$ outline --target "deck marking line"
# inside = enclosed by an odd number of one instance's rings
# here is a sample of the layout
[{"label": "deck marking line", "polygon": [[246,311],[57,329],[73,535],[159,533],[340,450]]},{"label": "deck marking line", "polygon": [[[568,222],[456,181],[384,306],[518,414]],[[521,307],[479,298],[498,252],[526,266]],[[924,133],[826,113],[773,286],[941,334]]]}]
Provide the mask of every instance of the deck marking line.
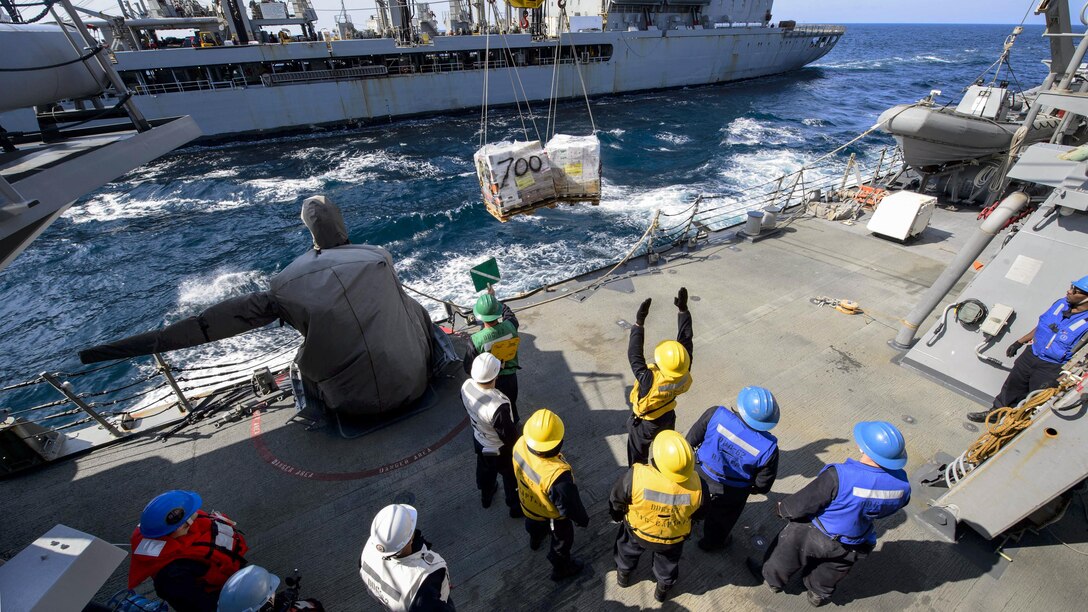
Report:
[{"label": "deck marking line", "polygon": [[444,436],[436,442],[417,451],[412,454],[397,461],[369,469],[352,472],[320,472],[303,469],[290,464],[278,458],[263,440],[261,424],[261,411],[257,410],[253,414],[251,422],[251,436],[259,456],[273,467],[289,475],[312,480],[331,481],[359,480],[387,473],[407,466],[431,454],[448,443],[467,427],[469,420],[467,415]]}]

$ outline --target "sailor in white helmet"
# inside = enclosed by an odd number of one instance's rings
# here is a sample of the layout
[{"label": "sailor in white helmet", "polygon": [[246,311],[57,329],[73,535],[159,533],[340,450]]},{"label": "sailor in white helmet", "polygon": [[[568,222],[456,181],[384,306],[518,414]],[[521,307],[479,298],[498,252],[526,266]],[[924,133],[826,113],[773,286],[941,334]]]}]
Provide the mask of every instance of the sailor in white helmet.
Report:
[{"label": "sailor in white helmet", "polygon": [[474,449],[477,457],[476,472],[476,484],[481,493],[481,503],[484,508],[489,508],[497,487],[496,483],[498,475],[502,477],[505,502],[513,519],[523,517],[517,490],[517,482],[513,467],[512,450],[519,437],[518,425],[513,416],[511,402],[505,394],[495,387],[501,368],[501,361],[491,353],[485,352],[476,356],[471,366],[471,378],[464,382],[461,389],[462,399],[472,424]]},{"label": "sailor in white helmet", "polygon": [[450,587],[446,563],[438,554],[430,550],[430,545],[416,528],[417,512],[414,507],[404,504],[394,504],[385,507],[375,517],[371,526],[371,534],[363,549],[360,560],[360,574],[371,595],[387,609],[394,612],[407,612],[454,611],[455,607],[450,598]]}]

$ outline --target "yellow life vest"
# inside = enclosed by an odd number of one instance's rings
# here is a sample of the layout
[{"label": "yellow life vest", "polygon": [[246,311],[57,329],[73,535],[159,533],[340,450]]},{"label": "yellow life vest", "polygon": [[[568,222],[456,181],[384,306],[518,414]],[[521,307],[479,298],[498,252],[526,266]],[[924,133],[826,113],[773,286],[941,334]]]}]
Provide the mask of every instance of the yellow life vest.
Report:
[{"label": "yellow life vest", "polygon": [[518,491],[521,507],[525,515],[530,519],[541,520],[561,518],[561,514],[549,497],[550,490],[557,478],[565,472],[571,471],[571,467],[560,454],[554,457],[541,457],[530,451],[523,435],[516,443],[513,449],[513,467],[518,483]]},{"label": "yellow life vest", "polygon": [[655,364],[648,366],[653,374],[652,388],[643,398],[638,398],[639,384],[636,379],[629,398],[635,416],[648,420],[655,420],[675,408],[676,404],[676,397],[685,392],[691,387],[692,381],[690,372],[679,378],[670,378],[664,375]]},{"label": "yellow life vest", "polygon": [[628,524],[639,537],[649,542],[671,544],[683,541],[691,531],[691,516],[702,504],[701,483],[696,475],[684,483],[676,483],[663,475],[655,468],[642,464],[634,464],[633,469],[631,500],[626,517]]}]

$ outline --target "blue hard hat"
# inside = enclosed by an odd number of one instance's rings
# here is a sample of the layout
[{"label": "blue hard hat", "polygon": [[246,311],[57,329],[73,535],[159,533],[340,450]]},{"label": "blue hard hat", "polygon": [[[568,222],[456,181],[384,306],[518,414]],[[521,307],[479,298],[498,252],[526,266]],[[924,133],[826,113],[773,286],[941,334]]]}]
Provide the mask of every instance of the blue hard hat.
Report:
[{"label": "blue hard hat", "polygon": [[759,431],[768,431],[777,425],[780,419],[780,412],[778,404],[774,396],[768,389],[757,386],[749,386],[742,389],[737,396],[737,406],[742,420],[750,427]]},{"label": "blue hard hat", "polygon": [[1088,275],[1081,278],[1072,282],[1072,285],[1077,288],[1084,292],[1088,292]]},{"label": "blue hard hat", "polygon": [[853,431],[855,440],[863,452],[879,465],[887,469],[901,469],[907,462],[904,436],[893,424],[883,421],[858,422]]},{"label": "blue hard hat", "polygon": [[141,514],[139,528],[142,535],[149,538],[159,538],[169,535],[180,527],[194,514],[200,509],[202,502],[200,495],[192,491],[172,490],[161,494],[150,501]]},{"label": "blue hard hat", "polygon": [[224,585],[220,594],[218,602],[218,612],[258,612],[273,600],[280,582],[279,578],[262,567],[254,565],[249,565],[233,574]]}]

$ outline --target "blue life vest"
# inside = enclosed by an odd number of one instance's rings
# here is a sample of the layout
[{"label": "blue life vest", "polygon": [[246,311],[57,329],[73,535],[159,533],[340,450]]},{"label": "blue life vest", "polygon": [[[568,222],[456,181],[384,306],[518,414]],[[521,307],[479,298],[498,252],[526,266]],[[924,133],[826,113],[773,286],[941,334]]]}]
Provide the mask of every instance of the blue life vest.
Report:
[{"label": "blue life vest", "polygon": [[838,476],[838,491],[831,503],[813,520],[813,524],[826,535],[842,543],[855,545],[864,543],[875,544],[876,538],[873,520],[891,515],[909,503],[911,488],[904,470],[889,470],[864,464],[850,458],[845,463],[825,467],[821,472],[834,466]]},{"label": "blue life vest", "polygon": [[1063,364],[1070,359],[1079,340],[1088,330],[1088,310],[1068,317],[1063,315],[1071,309],[1065,298],[1061,298],[1040,316],[1031,347],[1036,357],[1046,362]]},{"label": "blue life vest", "polygon": [[741,418],[728,408],[718,406],[708,424],[703,443],[698,447],[697,460],[702,471],[711,479],[725,486],[737,488],[746,488],[751,486],[754,469],[767,465],[777,448],[777,438],[767,432],[756,431],[745,424]]}]

